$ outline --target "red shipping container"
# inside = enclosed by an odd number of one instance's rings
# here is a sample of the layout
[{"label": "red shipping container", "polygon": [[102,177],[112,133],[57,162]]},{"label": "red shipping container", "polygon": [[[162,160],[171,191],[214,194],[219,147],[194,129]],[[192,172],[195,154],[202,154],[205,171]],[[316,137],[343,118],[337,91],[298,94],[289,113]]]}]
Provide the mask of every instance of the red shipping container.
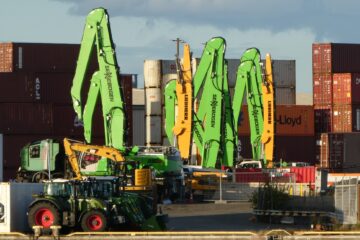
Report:
[{"label": "red shipping container", "polygon": [[328,135],[327,133],[323,133],[321,134],[320,147],[320,167],[323,168],[329,168],[329,161],[326,159],[329,159],[329,148],[328,143],[329,145],[328,139]]},{"label": "red shipping container", "polygon": [[331,48],[331,44],[327,43],[328,44],[322,43],[314,43],[312,46],[312,55],[313,73],[328,73],[332,72],[332,64],[331,66],[332,61]]},{"label": "red shipping container", "polygon": [[360,73],[336,73],[334,74],[333,75],[333,103],[336,104],[359,104],[360,102]]},{"label": "red shipping container", "polygon": [[51,104],[25,103],[0,103],[0,133],[9,134],[53,134],[53,110]]},{"label": "red shipping container", "polygon": [[[275,131],[277,135],[281,135],[283,136],[287,135],[292,136],[314,136],[314,110],[312,106],[300,105],[276,105],[275,113],[276,115],[275,125],[276,123]],[[242,107],[242,111],[240,115],[239,125],[238,130],[240,135],[246,135],[250,134],[250,128],[248,114],[247,106],[246,105]]]},{"label": "red shipping container", "polygon": [[331,132],[332,131],[333,123],[332,125],[333,119],[332,120],[333,114],[333,106],[331,105],[314,105],[314,109],[315,127],[315,133]]},{"label": "red shipping container", "polygon": [[307,166],[309,167],[290,167],[290,173],[291,173],[295,174],[296,178],[296,183],[315,183],[315,175],[316,167],[312,166]]},{"label": "red shipping container", "polygon": [[[79,44],[65,44],[43,43],[19,43],[12,42],[8,43],[0,43],[0,72],[74,72],[76,67],[80,46]],[[96,61],[96,56],[94,52],[88,68],[94,70],[98,69],[98,65]]]},{"label": "red shipping container", "polygon": [[332,98],[333,92],[332,94],[333,89],[332,85],[333,81],[332,78],[332,74],[328,73],[314,73],[313,76],[313,104],[316,105],[321,105],[332,104],[333,100]]},{"label": "red shipping container", "polygon": [[359,132],[360,130],[360,105],[334,105],[333,108],[333,128],[332,126],[333,132]]},{"label": "red shipping container", "polygon": [[315,43],[312,45],[313,69],[313,73],[341,73],[360,72],[360,44],[333,43]]}]

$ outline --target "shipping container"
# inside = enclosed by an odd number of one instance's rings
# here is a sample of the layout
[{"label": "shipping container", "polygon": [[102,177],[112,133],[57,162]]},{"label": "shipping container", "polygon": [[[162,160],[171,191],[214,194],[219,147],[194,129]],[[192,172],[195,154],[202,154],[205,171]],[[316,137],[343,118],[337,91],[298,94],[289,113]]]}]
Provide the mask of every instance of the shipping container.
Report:
[{"label": "shipping container", "polygon": [[3,134],[0,134],[0,182],[2,182],[4,178],[3,177],[3,168],[4,164],[3,149]]},{"label": "shipping container", "polygon": [[160,116],[162,111],[162,97],[163,95],[160,88],[146,88],[145,91],[145,97],[146,111],[146,115],[156,115]]},{"label": "shipping container", "polygon": [[158,146],[162,145],[162,121],[161,116],[146,116],[145,120],[146,124],[146,145],[149,146]]},{"label": "shipping container", "polygon": [[145,88],[160,88],[161,86],[161,60],[145,60],[144,63],[144,84]]},{"label": "shipping container", "polygon": [[275,104],[278,105],[295,105],[296,103],[296,96],[295,87],[276,87],[275,90]]},{"label": "shipping container", "polygon": [[333,75],[333,103],[336,104],[359,104],[360,102],[360,73],[336,73],[334,74]]},{"label": "shipping container", "polygon": [[360,105],[334,105],[333,108],[333,116],[332,118],[333,122],[333,126],[332,128],[333,132],[359,132],[360,130]]},{"label": "shipping container", "polygon": [[[276,105],[275,110],[276,117],[275,122],[275,132],[277,135],[302,136],[314,136],[314,110],[312,106],[304,105]],[[250,134],[250,128],[248,116],[247,106],[243,106],[242,111],[239,118],[239,129],[238,127],[239,134],[244,135]]]},{"label": "shipping container", "polygon": [[290,173],[291,173],[295,174],[296,179],[296,183],[309,183],[314,184],[315,182],[316,167],[314,166],[308,166],[304,167],[290,167]]},{"label": "shipping container", "polygon": [[53,130],[53,113],[52,104],[22,103],[0,103],[0,132],[7,134],[51,134]]},{"label": "shipping container", "polygon": [[133,106],[133,143],[131,144],[138,146],[145,146],[145,134],[143,133],[146,133],[145,124],[145,110],[144,106]]},{"label": "shipping container", "polygon": [[359,144],[360,142],[360,133],[326,133],[327,137],[322,135],[322,147],[326,148],[321,153],[321,162],[323,167],[327,166],[330,172],[360,172],[360,158],[359,160],[360,152]]},{"label": "shipping container", "polygon": [[313,104],[316,105],[321,105],[332,104],[333,102],[332,95],[333,97],[333,89],[332,84],[333,86],[332,74],[326,73],[314,73],[313,76]]},{"label": "shipping container", "polygon": [[[278,87],[283,88],[290,88],[295,90],[296,84],[296,64],[295,60],[274,60],[273,58],[272,62],[273,72],[273,78],[275,86],[276,89]],[[228,77],[229,87],[234,88],[235,86],[238,67],[240,63],[240,59],[229,59],[227,60],[228,64]],[[262,60],[262,63],[265,64],[265,60]]]},{"label": "shipping container", "polygon": [[[76,67],[80,46],[79,44],[66,44],[44,43],[18,43],[13,42],[9,43],[0,43],[0,72],[74,72]],[[96,56],[94,52],[89,65],[89,69],[95,70],[99,68],[95,58]]]},{"label": "shipping container", "polygon": [[315,127],[315,133],[319,133],[330,132],[333,130],[333,123],[332,125],[333,119],[332,120],[333,114],[333,106],[331,105],[314,105],[314,109]]},{"label": "shipping container", "polygon": [[321,133],[315,133],[315,164],[319,166],[321,165],[320,161],[321,147]]},{"label": "shipping container", "polygon": [[15,232],[22,232],[24,233],[33,231],[28,225],[27,216],[27,212],[29,204],[33,201],[33,194],[40,194],[43,190],[43,183],[26,183],[4,182],[0,184],[0,210],[2,207],[4,217],[0,219],[0,232],[6,233]]},{"label": "shipping container", "polygon": [[320,148],[320,167],[323,168],[329,168],[329,161],[326,159],[329,159],[329,148],[328,143],[329,145],[328,134],[326,133],[322,133],[321,136],[319,150]]},{"label": "shipping container", "polygon": [[315,43],[312,45],[313,61],[313,73],[341,73],[360,72],[360,44],[333,43]]},{"label": "shipping container", "polygon": [[[308,163],[312,165],[315,164],[315,136],[280,136],[276,135],[275,138],[275,151],[274,149],[275,162],[279,162],[280,160],[284,162],[304,162]],[[245,135],[240,135],[239,138],[241,145],[240,147],[241,149],[240,155],[244,158],[252,158],[252,154],[250,141],[250,137]]]}]

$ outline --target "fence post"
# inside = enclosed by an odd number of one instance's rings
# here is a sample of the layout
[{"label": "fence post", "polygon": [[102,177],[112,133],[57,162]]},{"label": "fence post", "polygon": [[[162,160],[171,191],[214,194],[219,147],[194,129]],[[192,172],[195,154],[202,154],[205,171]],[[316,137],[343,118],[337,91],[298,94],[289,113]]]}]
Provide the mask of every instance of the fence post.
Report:
[{"label": "fence post", "polygon": [[222,173],[220,173],[220,201],[224,200],[222,198]]}]

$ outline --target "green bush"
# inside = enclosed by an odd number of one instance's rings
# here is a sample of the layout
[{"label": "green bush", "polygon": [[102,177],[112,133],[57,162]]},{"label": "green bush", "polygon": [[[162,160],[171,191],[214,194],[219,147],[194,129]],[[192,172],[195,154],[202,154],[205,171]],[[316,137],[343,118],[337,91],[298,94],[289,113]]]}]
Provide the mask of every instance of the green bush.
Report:
[{"label": "green bush", "polygon": [[286,204],[289,199],[289,195],[286,193],[284,188],[282,188],[275,184],[271,184],[267,183],[263,186],[258,188],[258,191],[253,193],[251,200],[253,208],[256,209],[268,210],[269,209],[276,210],[280,210],[284,208]]}]

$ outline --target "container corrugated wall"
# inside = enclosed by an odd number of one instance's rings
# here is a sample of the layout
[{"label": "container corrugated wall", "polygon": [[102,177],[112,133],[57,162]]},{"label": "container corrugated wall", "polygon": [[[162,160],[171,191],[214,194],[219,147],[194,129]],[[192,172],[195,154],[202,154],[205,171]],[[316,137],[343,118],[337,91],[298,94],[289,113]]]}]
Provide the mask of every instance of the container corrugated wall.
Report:
[{"label": "container corrugated wall", "polygon": [[328,73],[314,73],[313,76],[313,101],[314,105],[321,105],[332,104],[333,100],[332,101],[333,90],[332,86],[333,82],[332,78],[332,74]]},{"label": "container corrugated wall", "polygon": [[162,83],[161,64],[161,60],[145,60],[144,64],[145,96],[145,110],[146,117],[145,121],[146,127],[146,145],[149,146],[158,145],[162,145],[162,133],[163,129],[162,124],[162,95],[161,89]]},{"label": "container corrugated wall", "polygon": [[145,146],[145,134],[143,133],[146,133],[145,122],[145,110],[144,106],[133,106],[133,145],[140,146]]},{"label": "container corrugated wall", "polygon": [[360,72],[360,44],[331,43],[315,43],[312,45],[313,53],[313,73],[341,73]]},{"label": "container corrugated wall", "polygon": [[334,104],[359,104],[360,102],[360,73],[336,73],[334,74],[333,75],[333,100]]},{"label": "container corrugated wall", "polygon": [[[0,72],[74,72],[75,70],[80,47],[80,44],[60,44],[38,43],[20,43],[13,42],[9,43],[0,43]],[[90,60],[89,68],[93,69],[98,69],[94,54],[91,61]]]},{"label": "container corrugated wall", "polygon": [[360,138],[360,133],[324,133],[327,137],[322,135],[322,138],[324,141],[323,145],[325,149],[321,152],[321,161],[322,165],[327,167],[331,172],[360,172],[360,160],[358,156],[360,155],[360,150],[359,146]]},{"label": "container corrugated wall", "polygon": [[315,131],[315,133],[319,133],[330,132],[333,130],[333,119],[332,121],[333,113],[333,106],[331,105],[314,105]]},{"label": "container corrugated wall", "polygon": [[346,104],[348,105],[334,105],[333,108],[333,132],[359,132],[360,130],[360,105],[352,105]]},{"label": "container corrugated wall", "polygon": [[3,151],[3,134],[0,133],[0,182],[3,182],[3,168],[4,164]]},{"label": "container corrugated wall", "polygon": [[[302,136],[314,136],[314,110],[312,106],[302,105],[276,105],[275,111],[276,117],[275,122],[276,126],[275,130],[277,135]],[[250,134],[250,128],[248,116],[247,106],[243,106],[242,111],[240,115],[239,126],[239,134],[244,135]]]},{"label": "container corrugated wall", "polygon": [[[311,164],[315,163],[315,136],[285,136],[275,135],[275,149],[274,153],[276,163],[281,160],[287,162],[306,162]],[[241,156],[245,158],[252,158],[252,152],[250,142],[250,135],[240,135],[239,139],[241,143]]]}]

